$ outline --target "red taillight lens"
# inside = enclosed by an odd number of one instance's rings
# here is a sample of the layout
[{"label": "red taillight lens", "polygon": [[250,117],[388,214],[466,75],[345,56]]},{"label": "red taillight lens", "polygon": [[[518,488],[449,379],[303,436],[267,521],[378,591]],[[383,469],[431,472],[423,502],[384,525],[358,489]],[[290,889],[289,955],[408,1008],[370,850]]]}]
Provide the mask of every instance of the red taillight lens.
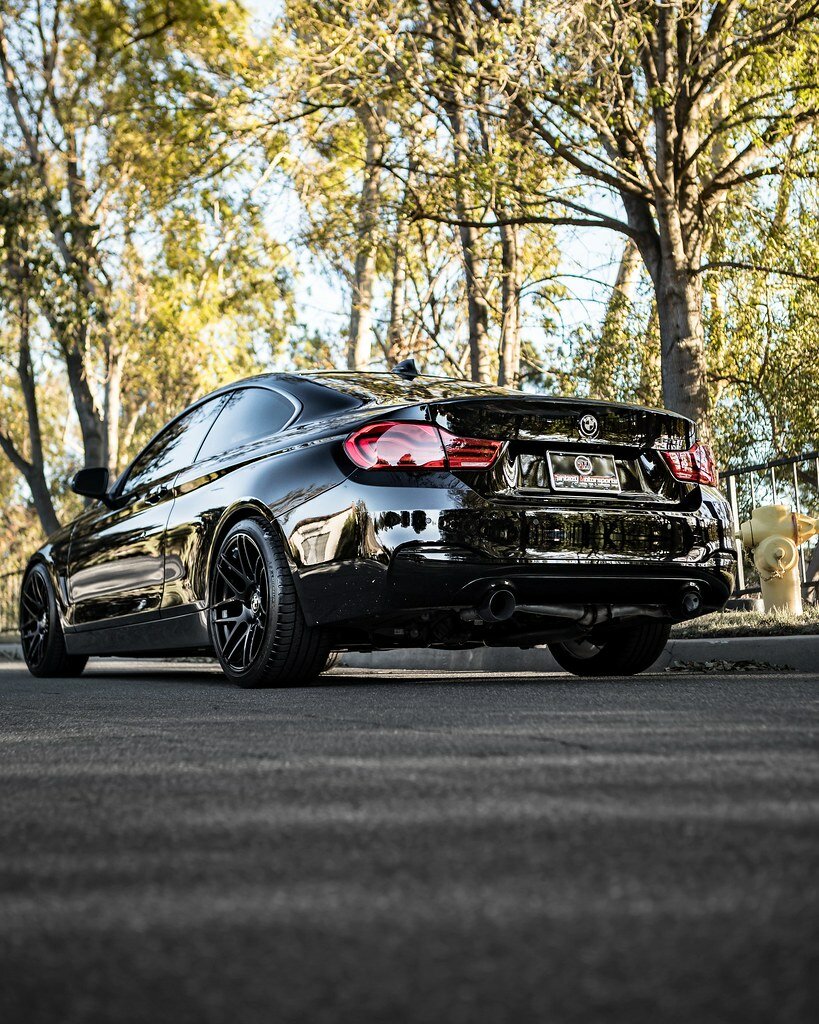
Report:
[{"label": "red taillight lens", "polygon": [[356,465],[365,469],[416,468],[445,468],[445,453],[437,429],[430,424],[406,422],[378,422],[360,429],[348,436],[344,443],[344,451]]},{"label": "red taillight lens", "polygon": [[678,480],[684,482],[690,482],[715,486],[718,480],[718,476],[712,451],[708,445],[697,442],[691,450],[680,452],[661,452],[673,475]]},{"label": "red taillight lens", "polygon": [[460,437],[427,423],[388,421],[371,424],[348,435],[343,445],[345,452],[355,465],[365,469],[487,469],[495,460],[503,442],[490,440]]},{"label": "red taillight lens", "polygon": [[442,429],[440,432],[446,453],[449,469],[487,469],[493,464],[503,444],[503,441],[460,437]]}]

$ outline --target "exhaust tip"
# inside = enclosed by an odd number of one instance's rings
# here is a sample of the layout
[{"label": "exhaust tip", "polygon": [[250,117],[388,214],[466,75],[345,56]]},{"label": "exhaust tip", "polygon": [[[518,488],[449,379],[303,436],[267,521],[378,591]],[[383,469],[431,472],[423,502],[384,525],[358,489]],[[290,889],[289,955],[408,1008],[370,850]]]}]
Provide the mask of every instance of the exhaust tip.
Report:
[{"label": "exhaust tip", "polygon": [[687,617],[692,617],[698,614],[702,610],[703,600],[699,587],[695,584],[690,584],[685,587],[681,594],[679,603],[681,612]]},{"label": "exhaust tip", "polygon": [[478,613],[485,622],[496,622],[508,620],[515,612],[517,605],[514,593],[506,587],[498,587],[487,591],[477,608]]}]

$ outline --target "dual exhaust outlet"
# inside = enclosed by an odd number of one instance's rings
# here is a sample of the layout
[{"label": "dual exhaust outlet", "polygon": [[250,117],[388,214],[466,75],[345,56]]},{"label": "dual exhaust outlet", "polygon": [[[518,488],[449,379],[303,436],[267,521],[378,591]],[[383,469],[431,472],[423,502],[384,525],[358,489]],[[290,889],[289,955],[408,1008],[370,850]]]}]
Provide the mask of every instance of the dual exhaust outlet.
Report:
[{"label": "dual exhaust outlet", "polygon": [[[516,595],[510,585],[502,583],[489,586],[484,592],[475,609],[478,617],[484,622],[495,623],[506,621],[512,617],[516,611],[573,620],[583,625],[591,625],[612,619],[642,616],[665,617],[663,609],[654,605],[586,605],[582,606],[535,604],[518,604]],[[682,585],[674,602],[668,610],[683,619],[695,616],[701,611],[703,604],[702,592],[696,583],[690,582]]]}]

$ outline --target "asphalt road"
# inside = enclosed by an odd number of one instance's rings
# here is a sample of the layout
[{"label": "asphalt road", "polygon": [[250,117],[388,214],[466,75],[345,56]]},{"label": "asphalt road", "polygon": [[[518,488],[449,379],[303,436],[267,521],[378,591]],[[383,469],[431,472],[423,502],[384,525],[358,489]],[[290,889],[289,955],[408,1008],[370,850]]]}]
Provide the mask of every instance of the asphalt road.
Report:
[{"label": "asphalt road", "polygon": [[0,664],[0,973],[0,1022],[6,1023],[143,1022],[268,1024],[383,1021],[464,1024],[591,1022],[798,1022],[816,1019],[819,890],[817,756],[819,675],[644,676],[634,681],[578,681],[565,677],[339,672],[318,689],[244,692],[228,686],[212,668],[96,663],[82,679],[35,681],[18,665]]}]

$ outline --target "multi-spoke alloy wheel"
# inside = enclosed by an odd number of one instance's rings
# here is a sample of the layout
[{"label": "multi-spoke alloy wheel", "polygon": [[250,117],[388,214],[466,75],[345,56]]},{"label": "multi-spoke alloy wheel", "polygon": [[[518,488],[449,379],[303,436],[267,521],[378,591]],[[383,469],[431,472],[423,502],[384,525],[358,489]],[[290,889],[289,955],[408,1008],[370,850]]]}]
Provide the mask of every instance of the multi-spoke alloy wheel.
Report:
[{"label": "multi-spoke alloy wheel", "polygon": [[43,565],[38,564],[29,569],[23,582],[20,601],[20,629],[23,652],[27,665],[32,674],[39,677],[62,676],[80,674],[85,666],[88,658],[82,655],[69,655],[66,650],[64,637],[58,616],[55,596],[47,570]]},{"label": "multi-spoke alloy wheel", "polygon": [[46,581],[40,572],[32,572],[26,578],[21,595],[21,638],[25,659],[30,668],[35,668],[41,665],[46,655],[49,629],[50,605]]},{"label": "multi-spoke alloy wheel", "polygon": [[327,661],[328,645],[322,631],[308,626],[303,617],[288,564],[274,526],[264,520],[246,519],[229,530],[219,545],[212,564],[210,614],[211,639],[225,674],[242,687],[303,685],[318,676]]},{"label": "multi-spoke alloy wheel", "polygon": [[238,673],[246,672],[258,656],[269,617],[269,578],[262,553],[253,538],[245,532],[235,532],[219,552],[215,565],[214,598],[211,611],[214,641],[221,659],[229,668]]}]

